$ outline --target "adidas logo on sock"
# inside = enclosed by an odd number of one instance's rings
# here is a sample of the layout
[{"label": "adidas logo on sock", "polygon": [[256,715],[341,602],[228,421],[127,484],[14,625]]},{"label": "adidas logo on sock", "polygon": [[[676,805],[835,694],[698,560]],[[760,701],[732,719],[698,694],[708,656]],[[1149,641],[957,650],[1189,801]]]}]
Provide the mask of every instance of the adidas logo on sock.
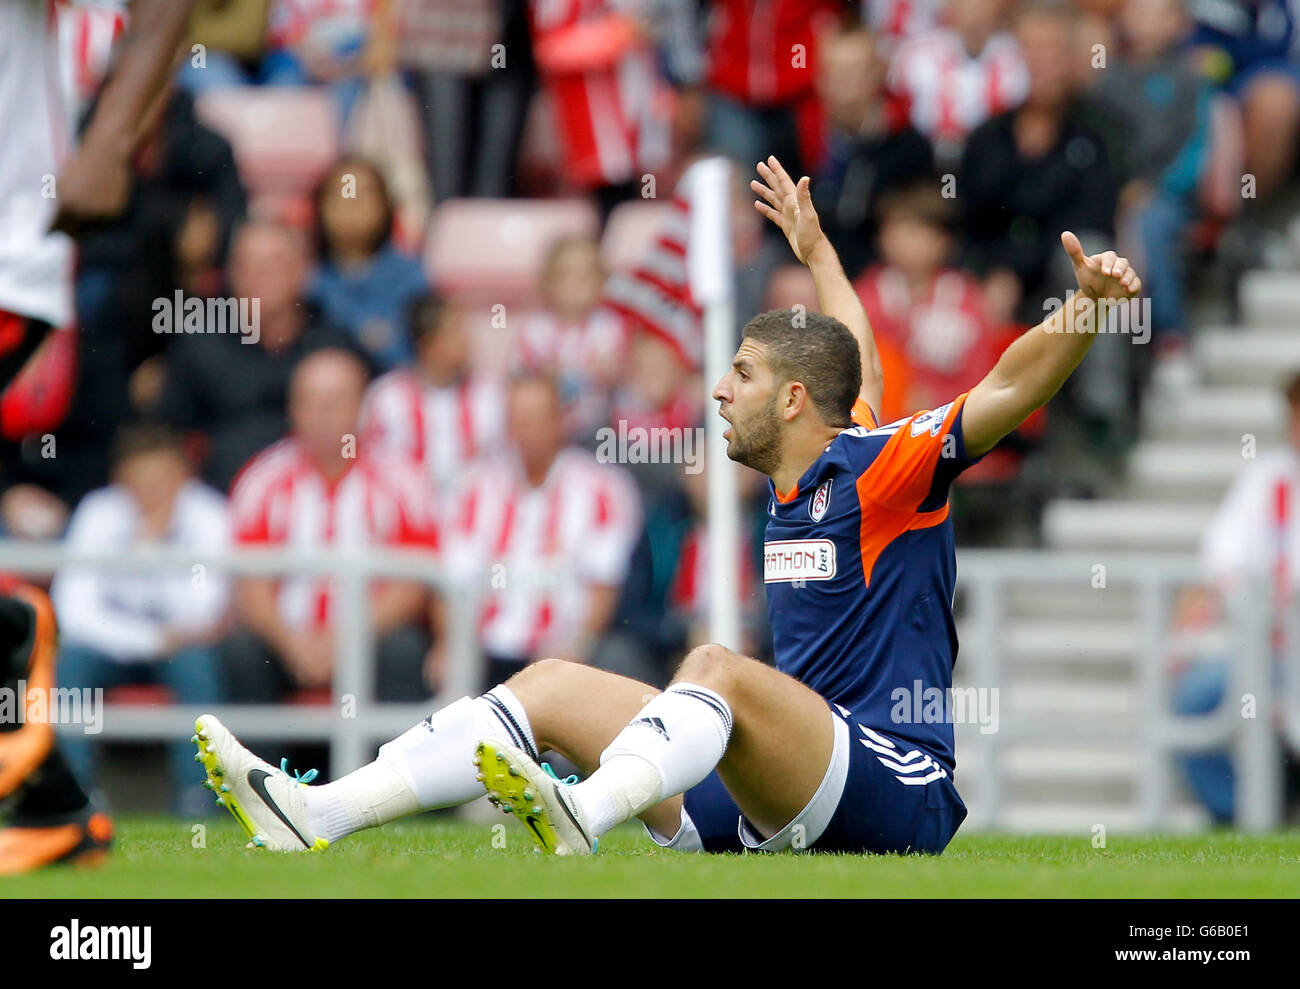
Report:
[{"label": "adidas logo on sock", "polygon": [[662,735],[666,742],[670,740],[665,725],[661,719],[657,717],[638,718],[631,724],[642,724],[646,725]]}]

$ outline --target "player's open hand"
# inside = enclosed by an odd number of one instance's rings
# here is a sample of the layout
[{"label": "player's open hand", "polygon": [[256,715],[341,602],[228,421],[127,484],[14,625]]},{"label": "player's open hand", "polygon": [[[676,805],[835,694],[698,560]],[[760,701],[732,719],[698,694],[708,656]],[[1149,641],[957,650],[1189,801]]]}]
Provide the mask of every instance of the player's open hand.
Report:
[{"label": "player's open hand", "polygon": [[766,162],[758,162],[757,171],[763,181],[751,180],[750,187],[760,197],[754,206],[783,231],[797,259],[806,264],[813,250],[824,238],[811,198],[809,178],[805,176],[796,184],[789,176],[775,156],[769,156]]},{"label": "player's open hand", "polygon": [[1081,293],[1095,300],[1124,301],[1135,297],[1140,293],[1142,285],[1141,280],[1126,258],[1118,256],[1113,250],[1096,255],[1086,256],[1079,240],[1072,232],[1067,231],[1061,234],[1062,245],[1071,259]]}]

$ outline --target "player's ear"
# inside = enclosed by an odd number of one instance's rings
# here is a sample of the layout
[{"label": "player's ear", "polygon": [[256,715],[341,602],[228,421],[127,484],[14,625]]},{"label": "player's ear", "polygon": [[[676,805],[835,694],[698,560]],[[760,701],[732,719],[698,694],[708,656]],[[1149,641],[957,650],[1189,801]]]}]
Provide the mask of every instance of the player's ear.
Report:
[{"label": "player's ear", "polygon": [[805,407],[808,401],[808,395],[805,386],[797,381],[784,383],[781,387],[783,393],[780,403],[783,419],[788,422],[793,420]]}]

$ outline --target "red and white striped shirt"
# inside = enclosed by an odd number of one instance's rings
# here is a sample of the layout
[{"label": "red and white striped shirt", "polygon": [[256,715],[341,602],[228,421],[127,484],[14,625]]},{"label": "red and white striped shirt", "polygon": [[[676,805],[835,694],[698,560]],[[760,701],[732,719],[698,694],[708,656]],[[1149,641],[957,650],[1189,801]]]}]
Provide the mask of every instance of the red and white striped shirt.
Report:
[{"label": "red and white striped shirt", "polygon": [[976,127],[988,118],[1018,106],[1027,94],[1029,82],[1028,73],[1018,44],[1008,33],[994,35],[979,55],[973,56],[967,52],[959,35],[949,29],[938,29],[915,36],[899,45],[890,64],[889,87],[910,104],[910,121],[917,129],[935,141],[961,142]]},{"label": "red and white striped shirt", "polygon": [[[276,546],[306,551],[328,547],[351,548],[395,546],[438,549],[438,535],[427,482],[416,465],[392,455],[362,452],[343,476],[332,483],[323,476],[297,441],[290,437],[262,451],[245,466],[232,487],[230,506],[234,539],[238,544]],[[288,577],[278,583],[277,602],[282,619],[292,627],[324,627],[331,621],[332,593],[329,580],[306,577]]]},{"label": "red and white striped shirt", "polygon": [[398,369],[381,376],[369,387],[361,415],[361,433],[369,449],[388,451],[420,465],[439,500],[464,474],[474,461],[500,448],[505,438],[505,395],[498,381],[474,377],[457,386],[437,387],[422,381],[411,369]]},{"label": "red and white striped shirt", "polygon": [[109,68],[115,44],[126,30],[128,20],[125,0],[101,0],[95,4],[60,5],[58,25],[61,73],[64,87],[75,119],[95,96]]},{"label": "red and white striped shirt", "polygon": [[[691,529],[679,547],[676,567],[669,591],[669,600],[672,606],[693,620],[707,618],[710,605],[710,563],[708,553],[708,529],[703,523],[697,523]],[[755,596],[756,586],[752,548],[745,532],[741,534],[738,546],[735,573],[739,598],[749,607],[756,604],[761,609],[763,603],[749,600]]]},{"label": "red and white striped shirt", "polygon": [[868,0],[864,14],[864,19],[875,34],[889,46],[937,26],[944,0]]},{"label": "red and white striped shirt", "polygon": [[633,483],[620,467],[600,463],[587,451],[572,447],[558,454],[541,486],[530,487],[517,458],[510,453],[476,465],[460,495],[444,545],[446,566],[470,590],[483,595],[480,640],[487,654],[515,658],[536,658],[546,646],[572,644],[581,633],[590,607],[589,590],[592,585],[615,586],[624,580],[641,525],[640,498]]},{"label": "red and white striped shirt", "polygon": [[554,115],[566,158],[565,177],[581,187],[592,188],[628,182],[659,168],[668,161],[671,94],[656,65],[653,49],[639,37],[627,12],[635,13],[643,5],[631,0],[529,0],[536,61]]}]

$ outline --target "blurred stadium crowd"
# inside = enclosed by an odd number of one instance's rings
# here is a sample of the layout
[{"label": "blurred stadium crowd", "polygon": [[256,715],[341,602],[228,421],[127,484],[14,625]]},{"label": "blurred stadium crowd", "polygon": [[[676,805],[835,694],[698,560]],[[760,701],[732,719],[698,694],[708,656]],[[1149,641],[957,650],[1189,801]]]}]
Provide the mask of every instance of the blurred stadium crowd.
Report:
[{"label": "blurred stadium crowd", "polygon": [[[628,278],[672,296],[684,265],[673,188],[690,161],[716,152],[737,162],[732,220],[736,328],[764,308],[817,305],[809,276],[749,204],[753,162],[775,153],[792,173],[812,175],[816,207],[867,307],[887,371],[882,422],[947,401],[980,379],[1014,335],[1043,317],[1074,283],[1056,238],[1064,228],[1133,256],[1149,289],[1131,333],[1101,340],[1066,394],[962,479],[953,500],[961,541],[1033,544],[1037,511],[1051,493],[1104,490],[1131,439],[1144,394],[1188,385],[1193,276],[1222,252],[1260,250],[1262,217],[1292,178],[1300,105],[1295,15],[1283,0],[1084,0],[1032,3],[980,0],[207,0],[139,155],[128,213],[81,243],[76,288],[79,328],[55,335],[24,383],[43,392],[18,422],[1,416],[0,525],[10,539],[64,539],[77,550],[118,553],[153,542],[218,553],[225,546],[425,546],[457,577],[486,591],[478,628],[491,682],[543,654],[587,660],[658,684],[701,633],[707,585],[702,464],[606,464],[594,455],[601,428],[693,430],[710,411],[690,307],[629,305]],[[159,683],[186,702],[310,700],[326,697],[334,655],[330,586],[314,579],[209,579],[197,589],[189,572],[113,576],[68,569],[52,585],[64,636],[64,683],[124,689]],[[446,666],[440,606],[425,586],[392,580],[372,589],[381,701],[429,697]],[[61,11],[65,82],[84,107],[92,104],[129,10],[110,3]],[[746,648],[765,653],[760,553],[766,489],[746,471],[747,549],[735,566],[746,595]],[[255,333],[221,333],[204,317],[187,329],[185,300],[256,300]]]}]

